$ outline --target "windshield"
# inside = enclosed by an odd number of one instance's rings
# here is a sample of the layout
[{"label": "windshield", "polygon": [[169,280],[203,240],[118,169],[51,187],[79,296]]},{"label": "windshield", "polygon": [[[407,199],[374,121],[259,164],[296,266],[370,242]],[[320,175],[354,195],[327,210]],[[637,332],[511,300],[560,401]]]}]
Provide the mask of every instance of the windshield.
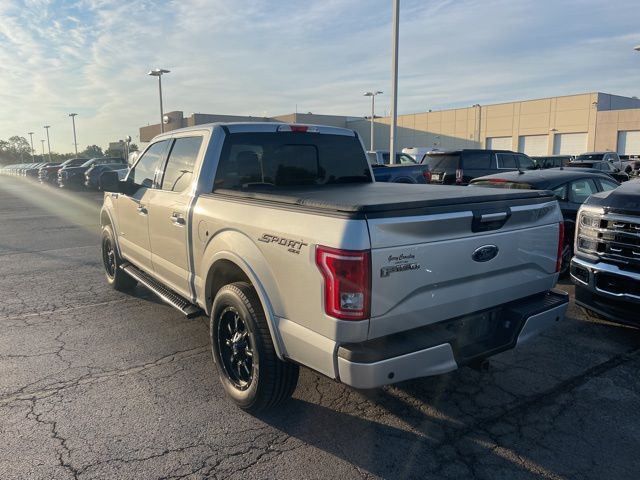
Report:
[{"label": "windshield", "polygon": [[254,186],[301,186],[346,183],[363,183],[372,181],[369,164],[359,141],[355,136],[332,135],[292,132],[282,132],[275,135],[271,133],[238,133],[229,135],[224,145],[215,181],[215,188],[242,189]]},{"label": "windshield", "polygon": [[70,159],[61,164],[63,165],[61,166],[76,166],[81,165],[87,161],[87,159],[81,159],[75,158],[77,159]]},{"label": "windshield", "polygon": [[595,160],[601,160],[604,158],[604,154],[581,154],[583,155],[579,155],[576,157],[576,161]]},{"label": "windshield", "polygon": [[458,168],[460,158],[460,154],[426,154],[422,160],[421,164],[428,165],[430,170],[454,170]]}]

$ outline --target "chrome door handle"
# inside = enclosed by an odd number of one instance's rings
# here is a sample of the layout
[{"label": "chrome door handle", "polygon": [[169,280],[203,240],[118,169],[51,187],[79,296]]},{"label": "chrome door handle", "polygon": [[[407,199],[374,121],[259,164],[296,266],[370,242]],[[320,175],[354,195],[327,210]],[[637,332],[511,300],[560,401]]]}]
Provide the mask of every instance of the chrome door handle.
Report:
[{"label": "chrome door handle", "polygon": [[183,214],[174,211],[170,218],[172,223],[178,226],[184,226],[186,222],[185,221]]},{"label": "chrome door handle", "polygon": [[141,215],[147,215],[148,212],[145,206],[143,205],[138,205],[137,208],[137,212]]}]

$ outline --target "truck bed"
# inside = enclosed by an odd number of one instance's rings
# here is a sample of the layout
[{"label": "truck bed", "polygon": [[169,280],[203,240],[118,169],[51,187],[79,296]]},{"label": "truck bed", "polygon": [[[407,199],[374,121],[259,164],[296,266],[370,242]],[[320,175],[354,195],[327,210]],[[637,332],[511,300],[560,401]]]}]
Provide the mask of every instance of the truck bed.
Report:
[{"label": "truck bed", "polygon": [[267,186],[253,187],[249,190],[235,190],[217,189],[214,194],[240,199],[250,199],[271,204],[298,206],[316,210],[358,215],[382,214],[401,211],[416,211],[427,209],[493,202],[503,202],[512,205],[523,202],[532,204],[546,202],[554,198],[552,192],[531,190],[505,190],[435,185],[419,185],[384,183],[365,183],[359,184],[325,185],[309,187],[273,188]]}]

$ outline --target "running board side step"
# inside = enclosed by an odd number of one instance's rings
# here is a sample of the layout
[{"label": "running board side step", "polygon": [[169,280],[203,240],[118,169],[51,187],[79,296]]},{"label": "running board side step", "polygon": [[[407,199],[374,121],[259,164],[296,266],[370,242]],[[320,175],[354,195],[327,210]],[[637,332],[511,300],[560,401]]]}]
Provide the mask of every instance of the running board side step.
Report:
[{"label": "running board side step", "polygon": [[146,287],[168,304],[179,310],[188,318],[194,318],[204,314],[202,310],[197,306],[193,304],[146,273],[129,263],[124,263],[119,267],[130,276]]}]

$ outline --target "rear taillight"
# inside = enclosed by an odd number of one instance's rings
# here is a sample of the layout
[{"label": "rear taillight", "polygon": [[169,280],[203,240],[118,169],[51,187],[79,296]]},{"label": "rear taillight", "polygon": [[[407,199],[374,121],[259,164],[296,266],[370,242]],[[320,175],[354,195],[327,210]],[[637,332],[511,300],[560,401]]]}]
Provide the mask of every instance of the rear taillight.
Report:
[{"label": "rear taillight", "polygon": [[426,183],[430,183],[431,181],[432,176],[430,171],[428,169],[424,169],[426,170],[423,170],[422,174],[426,182]]},{"label": "rear taillight", "polygon": [[457,168],[459,169],[456,169],[456,184],[462,184],[463,182],[463,171],[461,168]]},{"label": "rear taillight", "polygon": [[559,222],[559,233],[558,244],[557,255],[556,268],[556,272],[561,272],[562,261],[564,246],[564,239],[565,229],[564,222]]},{"label": "rear taillight", "polygon": [[336,249],[317,245],[316,252],[316,263],[324,279],[324,295],[325,311],[327,315],[340,319],[349,320],[362,320],[368,318],[370,313],[371,265],[371,256],[369,250],[359,251]]}]

